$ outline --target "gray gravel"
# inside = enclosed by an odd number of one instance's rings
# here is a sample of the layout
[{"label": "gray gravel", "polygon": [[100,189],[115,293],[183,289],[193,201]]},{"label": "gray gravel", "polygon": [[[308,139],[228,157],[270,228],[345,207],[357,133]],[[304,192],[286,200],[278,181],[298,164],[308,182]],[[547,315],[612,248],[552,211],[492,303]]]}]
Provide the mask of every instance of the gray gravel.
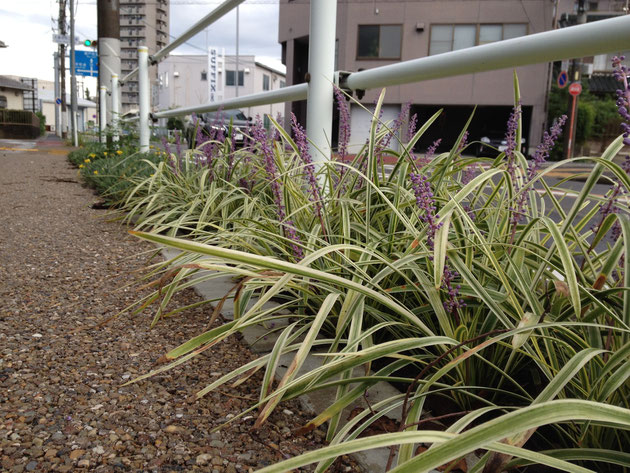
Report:
[{"label": "gray gravel", "polygon": [[[208,321],[209,309],[198,308],[159,323],[155,329],[150,331],[151,309],[135,317],[124,316],[101,328],[93,327],[139,298],[136,272],[147,265],[151,246],[128,235],[124,227],[107,219],[107,212],[89,207],[99,198],[80,185],[75,171],[65,160],[65,149],[41,146],[44,152],[0,151],[0,337],[0,458],[2,471],[199,471],[232,473],[252,470],[321,445],[324,433],[320,429],[305,437],[294,437],[290,431],[309,419],[297,403],[286,403],[260,432],[251,433],[253,418],[234,424],[222,432],[210,433],[212,429],[247,406],[256,395],[259,376],[236,388],[226,387],[222,393],[213,393],[199,401],[192,400],[194,393],[225,372],[251,359],[253,355],[237,340],[228,340],[198,359],[164,375],[122,388],[126,380],[151,370],[166,351],[198,333]],[[357,471],[356,465],[345,456],[333,469],[338,472]],[[193,303],[198,297],[191,291],[177,297],[176,304]]]}]

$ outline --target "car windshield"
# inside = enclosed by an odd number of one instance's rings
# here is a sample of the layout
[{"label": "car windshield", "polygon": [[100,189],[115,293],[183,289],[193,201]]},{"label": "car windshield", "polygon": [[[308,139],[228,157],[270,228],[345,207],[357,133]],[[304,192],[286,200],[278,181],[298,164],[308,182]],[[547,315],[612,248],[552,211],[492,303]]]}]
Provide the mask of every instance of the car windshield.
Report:
[{"label": "car windshield", "polygon": [[218,112],[209,112],[204,114],[204,121],[209,122],[221,121],[228,122],[231,120],[237,121],[238,120],[243,121],[247,121],[247,117],[243,113],[241,110],[225,110]]}]

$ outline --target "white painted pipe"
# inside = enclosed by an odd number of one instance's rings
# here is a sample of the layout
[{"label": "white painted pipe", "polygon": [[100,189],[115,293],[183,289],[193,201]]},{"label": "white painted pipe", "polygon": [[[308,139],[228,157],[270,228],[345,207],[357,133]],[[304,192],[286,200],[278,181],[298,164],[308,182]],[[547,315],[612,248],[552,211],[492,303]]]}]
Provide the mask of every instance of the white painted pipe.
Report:
[{"label": "white painted pipe", "polygon": [[176,39],[154,54],[151,58],[152,63],[158,62],[169,54],[173,50],[181,45],[211,24],[215,22],[221,18],[239,5],[245,1],[243,0],[226,0],[207,15],[192,26]]},{"label": "white painted pipe", "polygon": [[125,82],[138,74],[139,69],[140,68],[136,67],[131,72],[121,78],[119,82],[122,84],[126,83]]},{"label": "white painted pipe", "polygon": [[224,110],[228,110],[268,104],[303,100],[307,98],[307,83],[296,85],[270,91],[262,92],[225,100],[223,101],[194,106],[161,111],[154,114],[155,118],[166,118],[191,114],[198,113],[212,112],[220,109]]},{"label": "white painted pipe", "polygon": [[119,129],[120,125],[119,118],[119,82],[117,74],[112,74],[111,79],[112,88],[111,91],[112,115],[113,139],[114,143],[119,141]]},{"label": "white painted pipe", "polygon": [[106,143],[106,108],[107,86],[100,86],[99,103],[99,117],[100,139],[100,143]]},{"label": "white painted pipe", "polygon": [[308,88],[306,130],[310,141],[310,148],[311,156],[314,162],[322,162],[330,160],[331,150],[333,107],[334,53],[335,49],[337,0],[319,0],[310,2],[309,70],[310,78]]},{"label": "white painted pipe", "polygon": [[[120,76],[121,66],[121,57],[120,42],[119,38],[101,37],[98,40],[99,45],[98,50],[98,63],[99,83],[106,86],[113,92],[111,87],[112,81],[112,76],[115,74]],[[113,94],[107,96],[107,107],[108,111],[107,120],[107,124],[111,125],[114,118],[112,115],[113,111]],[[108,2],[113,4],[115,2]]]},{"label": "white painted pipe", "polygon": [[630,14],[619,17],[530,35],[427,57],[402,62],[350,74],[345,83],[351,90],[376,88],[468,74],[528,65],[578,57],[584,57],[630,49]]},{"label": "white painted pipe", "polygon": [[139,70],[138,74],[139,92],[139,124],[140,146],[140,152],[145,153],[149,151],[150,131],[149,125],[150,111],[150,95],[148,47],[144,46],[138,46],[138,56]]}]

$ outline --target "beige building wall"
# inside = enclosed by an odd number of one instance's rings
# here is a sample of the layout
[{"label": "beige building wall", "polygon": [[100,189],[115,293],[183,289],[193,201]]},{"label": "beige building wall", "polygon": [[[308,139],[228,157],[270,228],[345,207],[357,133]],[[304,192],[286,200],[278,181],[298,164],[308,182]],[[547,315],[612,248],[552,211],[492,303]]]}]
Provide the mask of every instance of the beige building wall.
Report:
[{"label": "beige building wall", "polygon": [[14,110],[23,110],[23,94],[21,90],[10,89],[0,89],[0,95],[6,96],[7,102],[7,109]]},{"label": "beige building wall", "polygon": [[[208,102],[208,81],[203,79],[208,70],[207,55],[171,55],[158,65],[159,100],[158,101],[158,110],[199,105]],[[239,57],[239,70],[243,72],[243,85],[238,88],[238,95],[242,96],[262,92],[265,81],[264,76],[268,76],[269,90],[274,90],[284,86],[286,79],[285,74],[256,61],[254,55],[244,55]],[[279,114],[284,115],[284,104],[272,104],[268,105],[242,108],[243,113],[247,116],[255,117],[259,115],[271,114],[274,118]],[[225,85],[226,80],[224,72],[219,72],[219,80],[223,85],[223,99],[236,98],[236,87]],[[223,69],[227,71],[236,71],[235,56],[225,56]]]},{"label": "beige building wall", "polygon": [[[492,0],[380,1],[362,2],[339,0],[337,26],[337,69],[349,71],[368,69],[398,62],[428,56],[433,25],[454,24],[506,24],[521,23],[527,25],[527,35],[551,29],[555,17],[554,2],[550,0]],[[408,102],[418,105],[454,106],[467,105],[494,106],[508,106],[513,103],[513,90],[512,69],[473,74],[398,86],[388,87],[385,103],[399,106]],[[299,55],[307,41],[309,22],[309,2],[280,1],[279,38],[285,52],[287,71],[287,82],[291,84],[303,82],[303,71],[295,72],[293,65],[294,61],[307,60]],[[545,108],[549,79],[549,63],[516,68],[520,82],[523,105],[532,108],[529,143],[536,144],[541,138],[546,114]],[[372,59],[366,60],[357,58],[358,32],[359,25],[402,25],[401,56],[399,60]],[[371,89],[360,102],[370,106],[376,99],[380,91]],[[359,141],[365,140],[361,135]]]}]

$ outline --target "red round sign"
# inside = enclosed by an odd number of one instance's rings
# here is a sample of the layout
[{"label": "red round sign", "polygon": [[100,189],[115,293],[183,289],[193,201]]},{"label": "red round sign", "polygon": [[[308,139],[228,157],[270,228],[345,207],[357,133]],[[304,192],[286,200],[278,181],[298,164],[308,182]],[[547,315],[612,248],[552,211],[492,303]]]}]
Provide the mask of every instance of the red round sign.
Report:
[{"label": "red round sign", "polygon": [[582,90],[582,88],[581,83],[577,82],[573,82],[569,87],[569,93],[574,96],[577,96],[581,94]]}]

